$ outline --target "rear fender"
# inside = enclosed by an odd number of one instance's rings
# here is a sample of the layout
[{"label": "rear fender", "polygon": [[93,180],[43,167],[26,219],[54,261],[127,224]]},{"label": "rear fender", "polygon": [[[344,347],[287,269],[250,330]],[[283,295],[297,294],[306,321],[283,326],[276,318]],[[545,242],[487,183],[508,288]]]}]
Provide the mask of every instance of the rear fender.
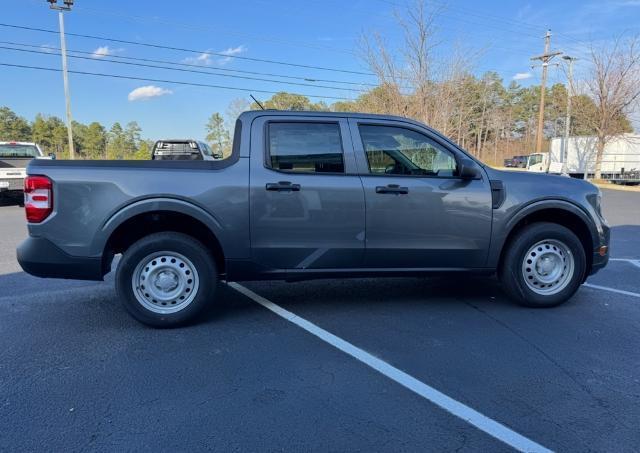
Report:
[{"label": "rear fender", "polygon": [[229,243],[224,240],[225,233],[219,220],[202,208],[192,203],[179,199],[164,197],[156,197],[147,199],[139,200],[119,209],[119,210],[107,219],[93,241],[91,247],[92,253],[96,256],[101,255],[108,240],[114,231],[121,225],[128,220],[138,215],[156,211],[168,211],[187,215],[199,221],[208,227],[219,241],[224,252],[225,243]]}]

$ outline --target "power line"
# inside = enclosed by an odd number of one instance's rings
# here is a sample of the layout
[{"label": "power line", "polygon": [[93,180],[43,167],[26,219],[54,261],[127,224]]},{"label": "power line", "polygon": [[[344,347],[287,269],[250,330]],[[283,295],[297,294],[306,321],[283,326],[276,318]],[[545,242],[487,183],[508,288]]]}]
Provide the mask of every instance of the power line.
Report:
[{"label": "power line", "polygon": [[[88,8],[83,6],[75,8],[79,11],[97,15],[108,15],[120,18],[128,19],[140,23],[151,23],[168,25],[189,30],[202,31],[213,31],[220,34],[221,28],[216,26],[215,28],[201,25],[192,24],[178,23],[173,20],[164,19],[159,17],[150,17],[131,15],[113,11],[107,11]],[[261,33],[260,36],[246,33],[241,33],[234,29],[222,28],[225,35],[234,35],[254,39],[258,39],[263,42],[268,42],[296,47],[300,47],[344,53],[354,55],[353,50],[346,49],[299,41],[295,41],[273,37],[268,37]]]},{"label": "power line", "polygon": [[[147,78],[114,74],[99,73],[73,70],[67,72],[75,74],[97,76],[102,77],[152,82],[173,84],[189,86],[223,89],[252,93],[277,94],[278,92],[274,91],[237,87],[233,87],[218,85],[207,84],[161,79]],[[36,66],[22,65],[0,62],[0,66],[55,72],[60,72],[63,70],[56,68],[40,67]],[[312,98],[344,100],[351,101],[354,99],[348,98],[313,94],[293,93],[295,94]]]},{"label": "power line", "polygon": [[[83,38],[99,40],[124,44],[128,44],[183,52],[196,53],[202,55],[207,55],[225,58],[230,58],[242,60],[287,66],[336,72],[370,76],[376,76],[372,73],[309,65],[292,63],[275,60],[264,59],[235,55],[230,55],[218,52],[204,51],[156,44],[112,38],[102,36],[81,34],[77,33],[65,33],[68,35]],[[0,23],[0,26],[5,27],[54,34],[60,33],[54,30],[10,24]]]},{"label": "power line", "polygon": [[[212,68],[206,66],[181,62],[181,63],[165,60],[152,59],[111,54],[107,55],[111,58],[152,63],[167,64],[184,67],[190,67],[204,69],[213,74],[220,72],[225,72],[275,77],[294,80],[298,80],[310,82],[317,82],[336,83],[348,85],[377,87],[377,84],[362,82],[356,82],[328,79],[324,79],[308,76],[294,76],[274,73],[270,73],[218,67]],[[0,44],[19,46],[41,49],[45,48],[47,49],[60,51],[62,49],[52,46],[46,46],[8,41],[0,41]],[[94,52],[67,49],[68,52],[89,55],[95,55]]]},{"label": "power line", "polygon": [[[473,25],[479,25],[483,26],[497,29],[501,31],[505,31],[527,36],[532,37],[539,37],[533,33],[527,33],[521,30],[517,31],[504,28],[504,26],[496,25],[489,25],[486,23],[480,23],[472,21],[458,15],[451,15],[439,10],[437,14],[454,20],[466,23]],[[377,0],[377,1],[397,7],[402,7],[406,6],[390,0]],[[439,4],[441,8],[445,9],[451,7],[447,3],[435,1],[433,3]],[[481,18],[483,17],[479,15],[472,13],[468,13],[466,14],[474,15]]]},{"label": "power line", "polygon": [[[114,60],[106,57],[97,58],[93,57],[74,55],[67,55],[71,58],[95,61],[100,61],[125,65],[151,68],[202,74],[213,76],[227,77],[266,82],[277,83],[288,85],[305,86],[310,87],[348,91],[364,92],[368,90],[313,84],[309,83],[289,82],[277,80],[252,77],[229,74],[217,74],[210,72],[200,70],[177,68],[148,64]],[[0,46],[0,49],[37,54],[54,56],[55,55],[60,56],[61,53],[38,50],[32,50]]]},{"label": "power line", "polygon": [[[519,28],[517,30],[506,28],[502,25],[490,25],[485,22],[475,22],[459,15],[449,15],[448,13],[440,11],[438,14],[446,18],[464,23],[492,28],[505,32],[535,38],[540,36],[536,33],[540,30],[540,26],[529,22],[480,13],[476,10],[470,9],[448,4],[444,2],[436,0],[432,0],[432,3],[438,4],[445,9],[457,10],[468,15],[474,16],[482,20],[497,23],[512,25]],[[566,33],[556,32],[556,34],[563,36],[566,40],[574,42],[573,46],[580,45],[589,42],[584,40],[579,40]],[[403,5],[391,0],[375,0],[383,3],[398,7],[403,7]],[[528,27],[529,29],[526,33],[521,27]],[[478,34],[479,30],[474,30],[474,35]],[[571,46],[564,46],[570,50]]]}]

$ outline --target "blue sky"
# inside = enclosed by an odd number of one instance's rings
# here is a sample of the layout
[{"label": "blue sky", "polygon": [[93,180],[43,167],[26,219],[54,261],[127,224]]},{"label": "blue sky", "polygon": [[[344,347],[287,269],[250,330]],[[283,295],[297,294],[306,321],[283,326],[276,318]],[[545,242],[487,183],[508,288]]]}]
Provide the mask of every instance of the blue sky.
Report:
[{"label": "blue sky", "polygon": [[[227,1],[193,0],[186,2],[155,0],[76,0],[75,10],[65,15],[67,32],[100,36],[254,58],[362,72],[368,72],[356,54],[359,37],[375,30],[384,34],[392,47],[400,42],[401,35],[392,13],[405,3],[401,0],[249,0]],[[96,53],[89,60],[69,59],[71,70],[220,85],[247,89],[242,91],[176,85],[169,83],[113,79],[75,74],[70,75],[73,117],[82,122],[99,121],[109,127],[114,122],[138,121],[146,138],[157,139],[168,136],[205,137],[204,125],[211,112],[226,112],[229,103],[236,98],[247,98],[251,91],[261,100],[270,96],[256,90],[294,92],[351,98],[357,96],[357,91],[291,85],[114,64],[104,61],[105,55],[157,59],[201,65],[207,68],[252,71],[281,75],[362,83],[376,83],[372,76],[303,68],[127,44],[69,36],[67,42],[68,49]],[[452,0],[441,5],[444,9],[437,23],[441,54],[445,55],[455,45],[461,46],[471,53],[482,50],[482,58],[476,64],[476,73],[495,69],[506,82],[516,77],[521,84],[539,83],[539,70],[531,70],[529,56],[542,53],[544,32],[548,27],[553,31],[552,47],[580,56],[592,39],[604,45],[618,34],[640,32],[640,0],[584,1],[537,1],[533,2]],[[30,120],[38,112],[64,117],[64,100],[61,73],[0,67],[0,105],[6,105]],[[1,23],[58,30],[57,16],[44,0],[5,1]],[[58,35],[0,27],[0,41],[27,44],[39,47],[59,47]],[[30,54],[0,49],[0,62],[56,68],[61,65],[59,56]],[[563,81],[563,73],[552,67],[549,82]],[[323,85],[362,88],[357,85],[339,85],[327,82]]]}]

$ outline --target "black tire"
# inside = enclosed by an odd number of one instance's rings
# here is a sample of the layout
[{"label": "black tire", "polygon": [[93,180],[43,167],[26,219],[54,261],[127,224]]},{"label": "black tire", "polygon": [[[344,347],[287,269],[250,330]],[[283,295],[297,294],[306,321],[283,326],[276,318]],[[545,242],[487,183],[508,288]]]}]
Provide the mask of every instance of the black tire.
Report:
[{"label": "black tire", "polygon": [[[531,224],[518,231],[506,247],[499,272],[499,277],[505,291],[510,298],[522,305],[530,307],[552,307],[563,303],[572,297],[582,283],[586,272],[586,260],[584,247],[578,237],[569,229],[558,224],[545,222]],[[532,247],[542,241],[558,241],[567,247],[572,254],[574,263],[572,275],[566,279],[566,286],[552,294],[540,294],[532,290],[525,279],[536,280],[531,275],[525,277],[523,266]]]},{"label": "black tire", "polygon": [[[175,232],[163,232],[152,234],[136,242],[126,250],[118,266],[116,274],[116,290],[126,310],[137,320],[147,325],[155,327],[173,327],[183,325],[195,319],[209,304],[213,302],[218,280],[218,276],[215,261],[211,253],[202,243],[187,235]],[[143,267],[142,261],[159,252],[168,252],[178,254],[186,259],[193,268],[193,275],[198,286],[192,289],[196,296],[189,295],[190,302],[185,307],[170,313],[155,312],[145,307],[143,295],[136,296],[137,292],[142,290],[134,288],[134,275],[139,265]],[[163,307],[158,304],[157,310],[167,309],[172,307]],[[188,278],[179,275],[175,278]],[[173,309],[179,309],[179,305]]]}]

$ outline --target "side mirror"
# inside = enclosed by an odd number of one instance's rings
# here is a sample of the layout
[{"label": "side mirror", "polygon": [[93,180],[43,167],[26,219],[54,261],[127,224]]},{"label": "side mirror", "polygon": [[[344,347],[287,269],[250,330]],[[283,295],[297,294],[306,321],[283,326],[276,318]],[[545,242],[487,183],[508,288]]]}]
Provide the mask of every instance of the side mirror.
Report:
[{"label": "side mirror", "polygon": [[459,159],[458,166],[458,174],[460,178],[468,180],[477,179],[481,179],[481,173],[479,168],[477,164],[471,160],[467,158]]},{"label": "side mirror", "polygon": [[49,156],[51,160],[55,160],[56,158],[56,154],[52,152],[47,155]]}]

